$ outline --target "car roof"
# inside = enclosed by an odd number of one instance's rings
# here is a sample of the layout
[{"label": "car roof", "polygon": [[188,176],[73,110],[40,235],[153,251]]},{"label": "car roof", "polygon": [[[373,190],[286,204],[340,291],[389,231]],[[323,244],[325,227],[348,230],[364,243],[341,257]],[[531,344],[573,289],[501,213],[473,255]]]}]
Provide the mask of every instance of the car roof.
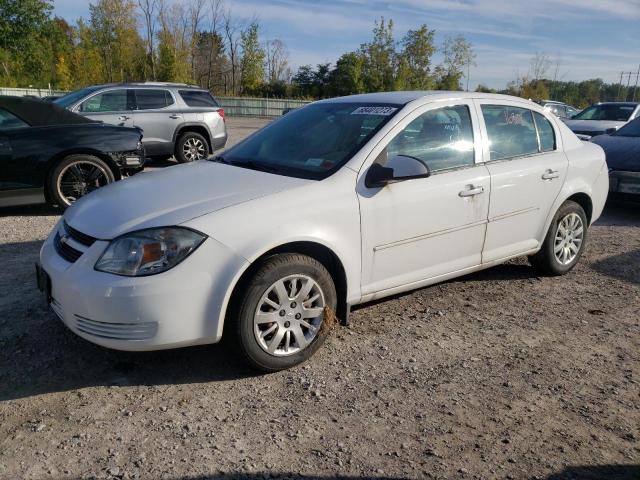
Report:
[{"label": "car roof", "polygon": [[371,103],[404,104],[420,99],[440,100],[455,99],[481,99],[501,101],[509,101],[518,100],[524,102],[534,103],[522,98],[508,95],[474,92],[452,91],[396,91],[392,92],[387,92],[360,94],[321,100],[317,103]]},{"label": "car roof", "polygon": [[95,121],[72,112],[51,102],[45,102],[38,98],[29,98],[13,96],[0,96],[0,108],[7,110],[31,126],[75,125],[80,124],[96,123]]},{"label": "car roof", "polygon": [[207,91],[207,89],[199,86],[183,83],[161,82],[129,82],[127,83],[111,83],[96,85],[91,86],[91,88],[99,89],[103,88],[120,87],[131,88],[129,87],[142,88],[156,88],[160,87],[167,88],[174,88],[187,89]]},{"label": "car roof", "polygon": [[610,105],[629,106],[636,106],[640,105],[640,102],[599,102],[593,105]]}]

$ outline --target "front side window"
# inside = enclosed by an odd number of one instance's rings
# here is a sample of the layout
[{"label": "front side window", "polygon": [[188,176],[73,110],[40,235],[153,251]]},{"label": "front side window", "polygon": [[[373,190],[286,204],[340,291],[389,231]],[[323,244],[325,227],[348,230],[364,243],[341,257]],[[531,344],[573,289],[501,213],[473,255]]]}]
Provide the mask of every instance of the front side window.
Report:
[{"label": "front side window", "polygon": [[161,109],[174,103],[172,98],[169,92],[165,90],[143,89],[135,89],[134,91],[137,110]]},{"label": "front side window", "polygon": [[537,112],[534,112],[535,123],[537,128],[540,141],[540,152],[547,152],[555,150],[556,144],[555,133],[553,127],[547,118],[546,118],[541,114]]},{"label": "front side window", "polygon": [[539,149],[537,134],[532,112],[528,109],[502,105],[482,105],[481,107],[487,131],[490,148],[490,160],[494,161],[538,153]]},{"label": "front side window", "polygon": [[600,105],[594,105],[587,108],[575,116],[574,119],[579,120],[589,120],[612,121],[623,121],[625,122],[629,120],[634,111],[635,107],[630,105],[616,104],[602,104]]},{"label": "front side window", "polygon": [[284,175],[313,179],[323,179],[335,172],[345,163],[402,108],[402,105],[389,104],[347,103],[338,102],[313,104],[292,111],[230,149],[220,157],[216,157],[218,161],[246,168],[251,168]]},{"label": "front side window", "polygon": [[8,130],[28,127],[29,125],[25,122],[10,112],[4,109],[0,109],[0,130]]},{"label": "front side window", "polygon": [[86,113],[110,112],[114,112],[130,110],[127,99],[128,99],[127,91],[123,89],[121,90],[112,90],[97,94],[87,100],[80,105],[80,111]]},{"label": "front side window", "polygon": [[473,131],[469,109],[465,106],[452,106],[428,111],[415,119],[387,145],[387,160],[397,156],[403,156],[415,158],[425,165],[431,173],[474,165],[474,146]]}]

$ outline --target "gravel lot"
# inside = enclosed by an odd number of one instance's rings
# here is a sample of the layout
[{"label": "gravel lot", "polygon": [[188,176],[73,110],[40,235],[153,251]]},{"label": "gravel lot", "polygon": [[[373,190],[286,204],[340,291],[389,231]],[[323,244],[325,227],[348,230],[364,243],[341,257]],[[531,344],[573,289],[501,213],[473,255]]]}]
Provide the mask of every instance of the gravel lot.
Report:
[{"label": "gravel lot", "polygon": [[[33,266],[41,243],[58,217],[44,206],[0,210],[0,392],[0,478],[165,478],[169,479],[294,478],[438,478],[639,479],[640,473],[640,204],[617,202],[609,204],[602,219],[591,229],[586,254],[573,272],[562,278],[541,278],[522,260],[356,309],[350,327],[338,327],[309,364],[285,372],[259,377],[246,370],[224,346],[208,346],[153,353],[127,353],[105,350],[74,336],[48,311],[35,288]],[[265,121],[228,119],[232,142],[248,133]]]}]

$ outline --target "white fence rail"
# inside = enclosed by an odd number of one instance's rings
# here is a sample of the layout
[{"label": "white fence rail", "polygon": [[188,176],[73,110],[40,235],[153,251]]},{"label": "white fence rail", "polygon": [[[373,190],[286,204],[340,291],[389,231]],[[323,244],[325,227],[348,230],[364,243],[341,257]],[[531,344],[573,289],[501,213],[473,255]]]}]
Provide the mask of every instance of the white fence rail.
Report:
[{"label": "white fence rail", "polygon": [[[298,108],[309,103],[310,101],[295,99],[256,98],[240,97],[215,97],[224,109],[226,115],[235,116],[272,117],[278,117],[282,115],[283,110],[288,109]],[[59,90],[28,88],[0,88],[0,95],[21,96],[34,96],[41,97],[53,95],[63,95],[68,92]]]},{"label": "white fence rail", "polygon": [[15,96],[31,96],[42,97],[54,95],[64,95],[67,91],[49,89],[47,88],[6,88],[2,87],[4,88],[0,88],[0,95]]}]

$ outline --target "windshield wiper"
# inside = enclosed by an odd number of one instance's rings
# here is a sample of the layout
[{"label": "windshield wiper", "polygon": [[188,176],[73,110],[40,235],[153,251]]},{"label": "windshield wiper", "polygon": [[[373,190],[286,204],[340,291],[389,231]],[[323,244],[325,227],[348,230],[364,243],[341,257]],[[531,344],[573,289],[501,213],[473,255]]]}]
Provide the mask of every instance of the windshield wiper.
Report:
[{"label": "windshield wiper", "polygon": [[231,165],[254,170],[259,171],[270,173],[278,173],[282,171],[279,168],[274,166],[249,160],[244,161],[228,162]]},{"label": "windshield wiper", "polygon": [[232,164],[221,155],[217,155],[209,159],[209,161],[226,164]]}]

